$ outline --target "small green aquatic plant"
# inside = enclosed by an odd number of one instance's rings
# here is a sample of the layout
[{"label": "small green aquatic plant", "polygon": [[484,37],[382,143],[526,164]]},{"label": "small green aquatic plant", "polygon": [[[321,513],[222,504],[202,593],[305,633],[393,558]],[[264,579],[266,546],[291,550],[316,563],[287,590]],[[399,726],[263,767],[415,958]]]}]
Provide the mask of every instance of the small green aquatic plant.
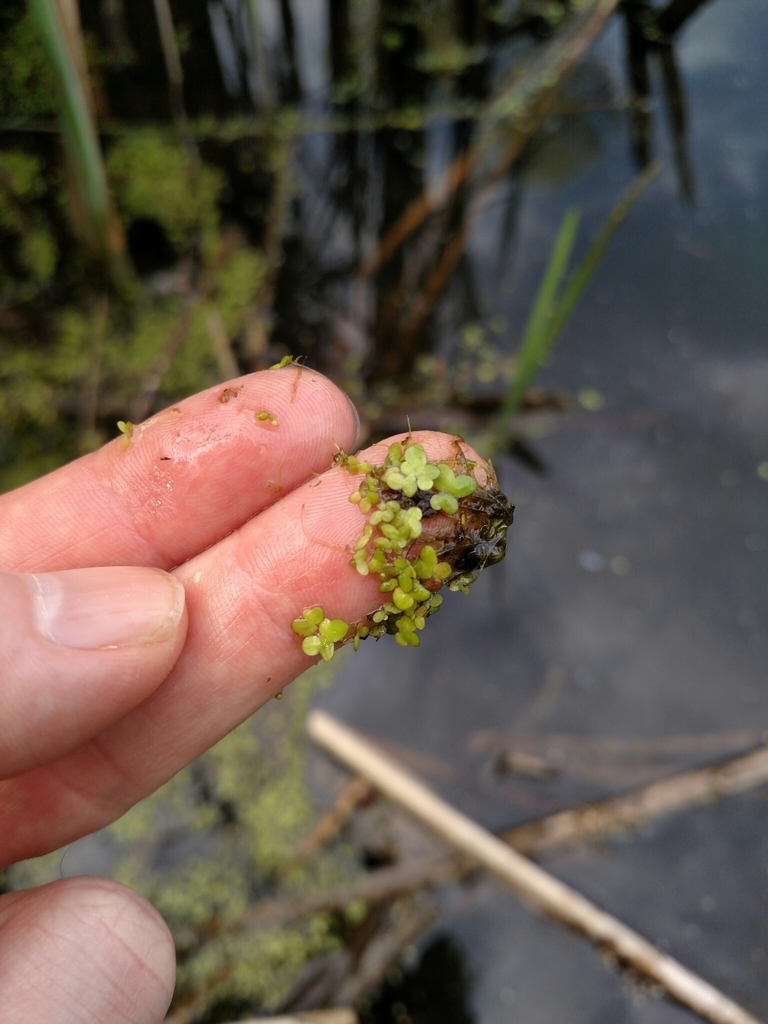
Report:
[{"label": "small green aquatic plant", "polygon": [[437,592],[445,585],[450,590],[466,593],[484,567],[502,560],[506,550],[506,530],[511,523],[514,509],[499,489],[491,469],[483,488],[473,474],[477,464],[466,459],[458,444],[455,462],[430,462],[422,445],[408,440],[391,444],[381,467],[339,451],[335,462],[363,480],[349,498],[367,519],[364,528],[354,547],[350,564],[361,576],[378,575],[380,593],[384,596],[381,606],[366,618],[355,623],[329,618],[321,606],[305,609],[301,617],[294,620],[291,627],[302,639],[304,653],[330,661],[337,647],[352,642],[356,651],[362,638],[392,634],[400,646],[417,646],[427,618],[439,609],[443,597]]},{"label": "small green aquatic plant", "polygon": [[131,421],[125,421],[119,420],[117,422],[117,426],[123,436],[123,445],[126,449],[129,447],[135,426]]},{"label": "small green aquatic plant", "polygon": [[274,427],[278,427],[279,424],[276,416],[267,410],[260,410],[255,416],[256,421],[261,422],[269,422]]}]

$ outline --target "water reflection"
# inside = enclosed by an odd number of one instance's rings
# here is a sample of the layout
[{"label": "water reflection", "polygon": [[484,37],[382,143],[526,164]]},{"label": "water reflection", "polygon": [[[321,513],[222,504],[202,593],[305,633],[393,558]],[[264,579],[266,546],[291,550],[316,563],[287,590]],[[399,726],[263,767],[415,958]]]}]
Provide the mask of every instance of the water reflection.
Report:
[{"label": "water reflection", "polygon": [[[562,187],[600,157],[604,139],[626,102],[602,59],[584,56],[617,7],[609,0],[570,14],[567,3],[486,6],[478,0],[367,3],[333,0],[325,6],[293,0],[218,0],[203,7],[189,0],[144,0],[127,6],[118,0],[90,0],[82,5],[83,33],[100,60],[91,67],[93,106],[102,126],[115,199],[127,228],[127,254],[159,304],[184,292],[188,304],[214,265],[227,273],[232,253],[244,243],[265,259],[264,275],[235,316],[223,312],[227,337],[211,338],[219,367],[260,368],[288,353],[305,355],[356,397],[371,436],[402,427],[407,411],[413,424],[481,431],[504,402],[524,324],[505,321],[488,303],[472,254],[482,243],[479,222],[496,224],[496,250],[483,253],[502,291],[514,290],[519,210],[529,187]],[[651,157],[649,57],[659,57],[682,194],[693,199],[693,180],[686,152],[683,94],[674,54],[676,34],[700,4],[674,2],[662,10],[639,4],[623,4],[634,150],[638,167],[647,170]],[[6,320],[41,337],[29,303],[54,286],[80,286],[71,235],[59,218],[46,229],[56,268],[24,268],[21,222],[12,221],[7,273],[23,280],[5,291]],[[182,240],[169,212],[115,182],[115,164],[128,146],[133,174],[176,175],[191,226]],[[8,147],[21,145],[50,161],[50,141],[41,124],[21,115],[27,101],[18,89],[2,101]],[[90,421],[71,442],[87,448],[123,402],[105,373]],[[149,136],[136,130],[149,122],[161,127],[167,159],[180,141],[189,166],[184,174],[150,161]],[[200,176],[215,168],[218,182],[209,211],[201,207]],[[179,360],[190,330],[182,321],[166,346]],[[222,214],[218,231],[237,230],[213,257],[210,226]],[[509,446],[533,467],[541,461],[517,433]],[[142,412],[173,397],[162,381],[142,404]],[[22,7],[9,12],[6,39],[10,47]],[[125,330],[125,318],[111,313],[106,332]],[[217,286],[203,288],[205,301],[222,305]],[[75,234],[93,240],[93,225],[82,222]],[[54,311],[41,336],[60,330]],[[146,376],[126,388],[147,392]],[[83,282],[88,292],[99,278],[89,272]],[[108,245],[125,245],[116,229]],[[175,284],[158,271],[176,270]],[[123,252],[111,266],[127,268]],[[74,225],[84,211],[74,202]],[[199,384],[211,369],[200,365]],[[222,340],[232,353],[222,361]],[[122,289],[131,287],[121,268]]]}]

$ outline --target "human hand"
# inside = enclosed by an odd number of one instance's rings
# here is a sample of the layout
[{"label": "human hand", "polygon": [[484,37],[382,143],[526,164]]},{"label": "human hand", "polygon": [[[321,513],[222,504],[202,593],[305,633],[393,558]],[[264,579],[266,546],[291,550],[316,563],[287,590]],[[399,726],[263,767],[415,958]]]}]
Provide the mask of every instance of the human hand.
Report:
[{"label": "human hand", "polygon": [[[290,624],[305,608],[320,605],[349,622],[362,618],[380,603],[377,581],[349,570],[349,546],[361,534],[361,514],[347,499],[355,484],[345,470],[329,467],[338,446],[352,448],[357,427],[353,410],[341,392],[319,374],[295,366],[251,375],[192,397],[135,428],[127,448],[120,440],[0,499],[0,639],[6,667],[0,697],[0,866],[53,850],[110,823],[246,718],[310,664]],[[161,1020],[173,991],[174,955],[170,934],[157,913],[137,895],[105,879],[75,878],[0,898],[0,995],[7,1024],[86,1022],[146,1024]],[[417,436],[433,456],[449,457],[453,441],[438,434]],[[256,416],[267,409],[277,423]]]}]

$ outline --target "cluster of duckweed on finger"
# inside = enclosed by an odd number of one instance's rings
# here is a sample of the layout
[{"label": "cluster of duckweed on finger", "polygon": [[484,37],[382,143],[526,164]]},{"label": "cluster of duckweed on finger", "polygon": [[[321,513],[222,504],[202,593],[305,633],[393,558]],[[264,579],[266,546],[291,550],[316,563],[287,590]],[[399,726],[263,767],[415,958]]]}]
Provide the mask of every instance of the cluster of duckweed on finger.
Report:
[{"label": "cluster of duckweed on finger", "polygon": [[[401,646],[419,646],[419,632],[443,601],[437,591],[446,583],[449,589],[466,592],[483,567],[503,558],[506,530],[512,518],[512,508],[493,482],[485,492],[472,474],[474,464],[466,460],[459,448],[458,460],[464,472],[458,473],[446,462],[430,463],[423,447],[416,442],[392,443],[381,467],[340,452],[335,461],[363,479],[348,500],[357,505],[367,521],[354,547],[350,564],[363,576],[378,575],[382,605],[364,620],[351,625],[340,619],[329,620],[320,606],[307,609],[293,623],[293,629],[302,639],[304,653],[330,660],[337,646],[352,642],[356,650],[362,638],[390,633]],[[424,531],[425,521],[432,519],[427,535]]]},{"label": "cluster of duckweed on finger", "polygon": [[327,618],[321,606],[315,606],[304,611],[301,617],[294,620],[292,624],[293,631],[303,638],[302,643],[302,649],[309,656],[319,655],[326,662],[332,659],[335,649],[335,644],[342,641],[347,635],[349,628],[348,624],[345,620]]}]

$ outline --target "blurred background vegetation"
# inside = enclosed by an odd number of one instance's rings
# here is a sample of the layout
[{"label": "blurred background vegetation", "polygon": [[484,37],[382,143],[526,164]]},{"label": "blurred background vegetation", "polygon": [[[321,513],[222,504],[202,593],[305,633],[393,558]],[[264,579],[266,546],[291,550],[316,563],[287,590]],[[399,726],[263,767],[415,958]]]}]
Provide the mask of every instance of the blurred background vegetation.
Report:
[{"label": "blurred background vegetation", "polygon": [[[405,411],[432,409],[432,420],[484,427],[488,411],[501,407],[516,364],[500,336],[524,336],[524,325],[479,324],[464,252],[471,227],[500,183],[505,184],[506,245],[513,245],[521,157],[543,177],[561,174],[558,145],[587,161],[596,143],[587,104],[563,138],[548,139],[540,124],[580,75],[569,75],[617,4],[584,5],[574,14],[560,2],[519,4],[384,2],[375,6],[343,0],[328,3],[324,24],[301,8],[304,36],[299,47],[290,2],[184,3],[59,2],[11,0],[0,15],[0,68],[0,487],[13,487],[109,439],[119,417],[133,420],[216,381],[268,365],[288,352],[306,356],[357,398],[373,433],[401,427]],[[542,322],[555,317],[551,286],[531,342],[540,345],[505,410],[514,412],[551,340]],[[443,153],[432,153],[427,127],[444,124]],[[439,323],[451,309],[450,340]],[[570,238],[554,284],[565,274]]]}]

